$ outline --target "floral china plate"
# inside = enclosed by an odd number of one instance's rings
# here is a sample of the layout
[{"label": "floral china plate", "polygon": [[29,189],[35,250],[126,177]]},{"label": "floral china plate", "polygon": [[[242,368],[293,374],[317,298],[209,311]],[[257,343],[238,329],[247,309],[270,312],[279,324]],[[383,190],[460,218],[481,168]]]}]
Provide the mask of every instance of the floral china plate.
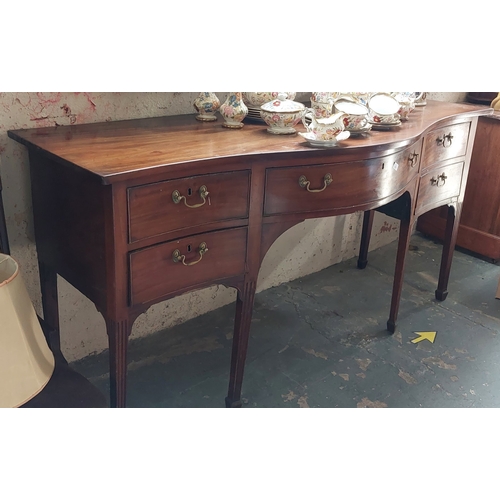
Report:
[{"label": "floral china plate", "polygon": [[354,136],[361,135],[368,132],[372,129],[372,125],[371,123],[367,123],[366,125],[359,129],[353,129],[349,130],[351,136]]},{"label": "floral china plate", "polygon": [[351,136],[349,131],[343,131],[337,136],[335,140],[328,141],[320,140],[315,138],[314,134],[310,133],[305,133],[299,132],[298,134],[306,140],[311,146],[320,147],[333,147],[337,146],[339,142],[347,139]]},{"label": "floral china plate", "polygon": [[369,125],[375,130],[390,130],[397,127],[401,126],[401,122],[399,119],[398,121],[390,123],[385,123],[369,122]]}]

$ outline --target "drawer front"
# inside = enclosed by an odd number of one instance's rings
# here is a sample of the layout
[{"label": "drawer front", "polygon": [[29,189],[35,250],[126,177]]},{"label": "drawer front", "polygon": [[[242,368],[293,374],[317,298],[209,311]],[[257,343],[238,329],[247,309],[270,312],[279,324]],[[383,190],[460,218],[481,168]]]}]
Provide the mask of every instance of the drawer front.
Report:
[{"label": "drawer front", "polygon": [[439,128],[427,134],[424,139],[423,154],[423,169],[432,168],[434,163],[465,155],[468,142],[470,127],[470,122]]},{"label": "drawer front", "polygon": [[246,171],[240,171],[178,179],[130,188],[128,192],[129,224],[129,243],[181,229],[194,227],[209,223],[248,217],[249,191],[250,172]]},{"label": "drawer front", "polygon": [[416,213],[420,214],[439,206],[451,198],[459,196],[461,187],[462,177],[464,162],[460,162],[434,169],[421,177],[417,199]]},{"label": "drawer front", "polygon": [[418,172],[421,142],[419,142],[399,153],[367,161],[312,166],[269,169],[266,174],[266,185],[264,215],[294,213],[339,209],[361,205],[385,198],[403,189]]},{"label": "drawer front", "polygon": [[160,299],[171,292],[180,291],[201,284],[212,282],[217,279],[227,278],[244,274],[245,267],[247,240],[247,228],[237,228],[205,233],[165,243],[130,253],[130,297],[131,305],[146,303]]}]

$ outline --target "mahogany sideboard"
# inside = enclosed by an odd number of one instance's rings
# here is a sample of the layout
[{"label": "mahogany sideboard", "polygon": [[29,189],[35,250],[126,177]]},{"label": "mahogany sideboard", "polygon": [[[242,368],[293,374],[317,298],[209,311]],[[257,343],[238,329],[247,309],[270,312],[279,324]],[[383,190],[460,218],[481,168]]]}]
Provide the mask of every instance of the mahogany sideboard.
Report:
[{"label": "mahogany sideboard", "polygon": [[[373,210],[381,210],[401,220],[388,331],[395,332],[405,261],[412,228],[418,216],[443,204],[449,207],[436,299],[445,300],[452,257],[478,118],[493,111],[482,107],[465,104],[429,102],[426,107],[417,109],[398,130],[374,131],[364,137],[352,137],[333,148],[312,148],[297,135],[285,136],[269,135],[264,124],[248,123],[240,131],[221,128],[221,122],[201,123],[192,115],[174,116],[38,129],[9,131],[8,136],[26,146],[29,152],[36,244],[38,256],[44,318],[53,331],[59,331],[57,273],[88,297],[104,316],[109,341],[111,406],[126,406],[127,343],[135,319],[154,304],[195,289],[220,284],[237,288],[236,309],[227,407],[239,407],[257,276],[263,257],[280,234],[305,219],[365,211],[358,267],[366,266]],[[52,347],[58,348],[58,337],[51,339]]]},{"label": "mahogany sideboard", "polygon": [[[464,197],[462,214],[457,237],[457,245],[463,248],[496,261],[500,261],[500,111],[495,111],[493,114],[479,118],[477,128],[476,137],[472,154],[467,186]],[[446,213],[443,207],[429,212],[419,219],[417,229],[425,234],[442,239],[444,234],[446,219]]]}]

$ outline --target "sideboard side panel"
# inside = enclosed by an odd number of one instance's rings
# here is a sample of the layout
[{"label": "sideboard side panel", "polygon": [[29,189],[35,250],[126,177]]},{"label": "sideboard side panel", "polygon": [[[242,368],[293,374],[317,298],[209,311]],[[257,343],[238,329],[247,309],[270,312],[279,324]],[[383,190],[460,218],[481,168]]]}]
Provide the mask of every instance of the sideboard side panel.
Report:
[{"label": "sideboard side panel", "polygon": [[105,306],[106,272],[104,218],[104,197],[111,187],[102,185],[95,179],[76,169],[71,169],[36,153],[30,152],[30,166],[35,234],[38,259],[78,289],[100,308]]}]

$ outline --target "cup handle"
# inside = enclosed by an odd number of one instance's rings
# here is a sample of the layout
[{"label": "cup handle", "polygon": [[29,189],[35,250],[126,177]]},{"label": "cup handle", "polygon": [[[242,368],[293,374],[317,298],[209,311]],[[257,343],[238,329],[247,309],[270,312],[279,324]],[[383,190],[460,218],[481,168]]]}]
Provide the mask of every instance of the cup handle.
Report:
[{"label": "cup handle", "polygon": [[306,117],[310,115],[311,115],[311,120],[314,116],[314,110],[311,108],[305,108],[302,115],[302,122],[305,128],[308,133],[312,131],[311,130],[306,122]]}]

